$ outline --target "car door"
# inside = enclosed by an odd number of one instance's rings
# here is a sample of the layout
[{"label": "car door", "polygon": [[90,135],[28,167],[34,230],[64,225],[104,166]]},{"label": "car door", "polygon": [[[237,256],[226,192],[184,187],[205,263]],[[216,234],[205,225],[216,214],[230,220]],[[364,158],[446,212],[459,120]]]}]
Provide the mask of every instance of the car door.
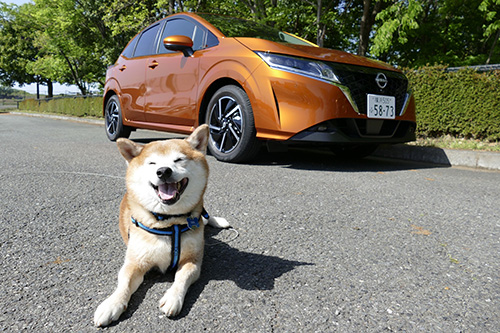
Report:
[{"label": "car door", "polygon": [[146,29],[129,43],[119,59],[117,66],[116,77],[120,85],[122,109],[127,120],[138,121],[145,121],[144,113],[146,100],[145,95],[146,90],[145,81],[148,57],[154,52],[158,32],[160,27],[160,23],[155,23]]},{"label": "car door", "polygon": [[196,106],[199,66],[199,58],[196,51],[192,57],[185,57],[182,52],[175,52],[165,49],[163,45],[163,38],[174,35],[183,35],[191,38],[194,42],[193,49],[195,50],[201,47],[205,31],[198,25],[183,18],[176,18],[167,21],[158,40],[156,54],[148,58],[145,82],[146,86],[146,103],[145,108],[146,120],[150,122],[191,127],[197,119]]}]

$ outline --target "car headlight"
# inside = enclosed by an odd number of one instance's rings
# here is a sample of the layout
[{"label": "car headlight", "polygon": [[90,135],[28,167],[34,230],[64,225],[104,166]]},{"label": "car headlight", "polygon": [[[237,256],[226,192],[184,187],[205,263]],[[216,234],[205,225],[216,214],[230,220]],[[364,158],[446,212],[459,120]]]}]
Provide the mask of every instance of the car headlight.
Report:
[{"label": "car headlight", "polygon": [[304,58],[295,57],[264,52],[256,52],[256,54],[260,56],[271,68],[298,74],[310,77],[317,79],[340,84],[340,82],[330,66],[320,61]]}]

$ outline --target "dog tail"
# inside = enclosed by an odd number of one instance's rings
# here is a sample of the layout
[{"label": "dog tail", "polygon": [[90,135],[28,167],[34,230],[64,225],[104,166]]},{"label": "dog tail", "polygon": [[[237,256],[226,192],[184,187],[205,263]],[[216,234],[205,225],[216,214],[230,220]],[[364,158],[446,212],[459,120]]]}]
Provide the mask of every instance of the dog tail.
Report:
[{"label": "dog tail", "polygon": [[223,228],[223,229],[232,227],[230,225],[225,218],[217,217],[211,217],[203,206],[202,215],[204,225],[209,225],[216,228]]},{"label": "dog tail", "polygon": [[209,225],[216,228],[223,228],[223,229],[231,227],[229,223],[225,218],[219,217],[215,217],[209,216],[208,219],[204,217],[203,218],[203,222],[206,226],[207,224]]}]

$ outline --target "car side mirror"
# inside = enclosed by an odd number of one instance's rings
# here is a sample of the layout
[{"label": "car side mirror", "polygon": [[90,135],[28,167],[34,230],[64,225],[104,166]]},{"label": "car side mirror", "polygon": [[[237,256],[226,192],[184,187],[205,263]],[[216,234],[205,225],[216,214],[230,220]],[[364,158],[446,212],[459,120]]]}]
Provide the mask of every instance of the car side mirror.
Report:
[{"label": "car side mirror", "polygon": [[193,42],[190,37],[179,35],[173,35],[168,37],[164,38],[163,43],[165,48],[172,51],[182,51],[185,57],[190,57],[193,55],[194,51],[192,48],[193,44]]}]

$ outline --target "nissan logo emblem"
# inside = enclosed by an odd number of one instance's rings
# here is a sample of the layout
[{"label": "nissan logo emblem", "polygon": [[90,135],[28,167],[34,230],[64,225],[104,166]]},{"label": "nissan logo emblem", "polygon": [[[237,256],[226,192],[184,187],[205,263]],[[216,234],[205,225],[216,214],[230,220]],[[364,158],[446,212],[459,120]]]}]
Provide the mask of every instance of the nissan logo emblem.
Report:
[{"label": "nissan logo emblem", "polygon": [[375,79],[376,82],[379,88],[383,89],[387,86],[388,82],[388,80],[385,74],[381,73],[378,73]]}]

